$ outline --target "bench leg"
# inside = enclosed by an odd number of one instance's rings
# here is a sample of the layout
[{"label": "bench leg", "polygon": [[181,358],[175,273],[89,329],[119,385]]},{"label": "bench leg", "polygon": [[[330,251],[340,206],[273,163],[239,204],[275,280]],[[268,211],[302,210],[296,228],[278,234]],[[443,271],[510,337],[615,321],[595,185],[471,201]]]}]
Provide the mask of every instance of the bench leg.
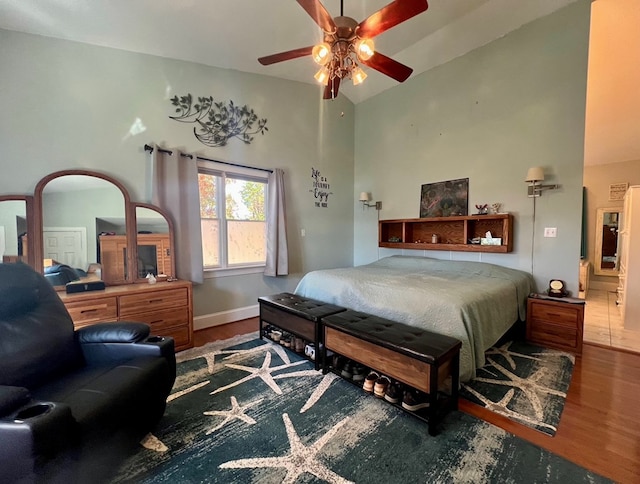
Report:
[{"label": "bench leg", "polygon": [[458,410],[459,386],[459,371],[460,353],[458,352],[452,357],[451,368],[452,373],[451,376],[452,380],[451,399],[452,399],[451,408],[453,410]]},{"label": "bench leg", "polygon": [[429,400],[428,423],[428,431],[431,436],[437,435],[438,413],[438,369],[437,365],[430,365],[430,379]]}]

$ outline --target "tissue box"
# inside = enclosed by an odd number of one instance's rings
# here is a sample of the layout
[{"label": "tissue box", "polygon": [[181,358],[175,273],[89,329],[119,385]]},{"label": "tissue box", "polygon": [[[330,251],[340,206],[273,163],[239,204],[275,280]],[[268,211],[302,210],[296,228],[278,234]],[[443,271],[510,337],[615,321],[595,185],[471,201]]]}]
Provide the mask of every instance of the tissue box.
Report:
[{"label": "tissue box", "polygon": [[502,238],[481,238],[481,245],[491,245],[498,246],[502,245]]}]

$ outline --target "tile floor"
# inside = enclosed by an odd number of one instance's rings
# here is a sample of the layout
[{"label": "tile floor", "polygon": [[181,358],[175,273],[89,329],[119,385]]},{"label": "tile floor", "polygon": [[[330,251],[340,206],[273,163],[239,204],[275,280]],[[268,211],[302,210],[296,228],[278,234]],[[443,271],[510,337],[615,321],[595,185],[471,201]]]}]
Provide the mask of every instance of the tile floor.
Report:
[{"label": "tile floor", "polygon": [[619,310],[616,304],[616,293],[603,290],[590,290],[587,293],[585,309],[583,342],[590,342],[637,352],[640,352],[640,331],[632,331],[624,328],[622,322]]}]

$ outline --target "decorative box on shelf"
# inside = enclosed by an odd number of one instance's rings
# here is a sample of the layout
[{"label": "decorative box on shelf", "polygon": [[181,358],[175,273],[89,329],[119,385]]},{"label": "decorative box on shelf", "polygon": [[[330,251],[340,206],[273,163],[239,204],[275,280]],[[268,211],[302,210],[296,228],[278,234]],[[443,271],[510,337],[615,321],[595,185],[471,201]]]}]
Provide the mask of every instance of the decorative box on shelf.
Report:
[{"label": "decorative box on shelf", "polygon": [[[512,230],[513,226],[513,217],[510,213],[503,214],[460,216],[426,218],[383,220],[379,221],[379,247],[407,249],[460,251],[469,252],[486,252],[507,253],[513,250]],[[487,232],[491,232],[491,240],[486,236]],[[438,240],[437,244],[431,241]],[[486,243],[481,243],[484,238]]]}]

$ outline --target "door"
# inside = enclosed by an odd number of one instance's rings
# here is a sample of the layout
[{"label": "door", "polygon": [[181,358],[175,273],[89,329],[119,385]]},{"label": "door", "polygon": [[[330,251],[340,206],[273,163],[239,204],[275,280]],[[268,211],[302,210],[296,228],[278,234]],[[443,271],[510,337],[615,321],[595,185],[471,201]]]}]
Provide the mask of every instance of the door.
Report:
[{"label": "door", "polygon": [[45,228],[43,233],[44,245],[44,259],[52,259],[59,263],[66,264],[74,268],[78,268],[86,270],[88,262],[87,259],[87,252],[86,229],[82,227],[74,228]]}]

